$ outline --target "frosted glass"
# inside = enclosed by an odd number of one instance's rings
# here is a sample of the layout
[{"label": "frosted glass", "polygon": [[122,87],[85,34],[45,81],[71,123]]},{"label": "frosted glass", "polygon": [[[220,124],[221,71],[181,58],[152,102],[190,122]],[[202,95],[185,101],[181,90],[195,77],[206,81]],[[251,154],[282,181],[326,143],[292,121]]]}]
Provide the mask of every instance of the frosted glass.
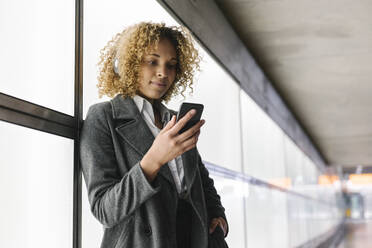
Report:
[{"label": "frosted glass", "polygon": [[318,169],[312,161],[305,155],[304,158],[304,173],[305,183],[308,184],[317,184],[318,180]]},{"label": "frosted glass", "polygon": [[30,1],[23,0],[19,1],[0,1],[0,25],[1,41],[0,52],[1,56],[0,65],[2,78],[0,84],[0,92],[20,98],[62,112],[73,115],[74,97],[74,35],[75,1],[58,1],[36,0]]},{"label": "frosted glass", "polygon": [[301,197],[297,197],[292,195],[288,195],[288,223],[289,243],[289,247],[297,247],[307,242],[309,238],[307,221],[306,204],[307,200]]},{"label": "frosted glass", "polygon": [[372,217],[372,189],[370,185],[366,186],[365,187],[363,190],[364,208],[364,217],[367,219],[371,219]]},{"label": "frosted glass", "polygon": [[73,140],[68,139],[22,127],[0,121],[0,149],[1,153],[0,160],[0,195],[2,196],[0,216],[0,238],[2,247],[15,248],[21,247],[60,248],[71,247],[72,243],[73,217]]},{"label": "frosted glass", "polygon": [[226,242],[228,243],[229,247],[240,248],[244,248],[245,246],[244,237],[245,233],[244,212],[244,198],[248,196],[248,184],[243,182],[224,178],[223,177],[211,175],[214,180],[216,189],[221,197],[222,204],[225,208],[226,217],[229,223],[229,233],[226,238]]},{"label": "frosted glass", "polygon": [[251,185],[249,187],[249,195],[246,199],[246,214],[247,218],[246,225],[247,247],[263,248],[272,247],[285,248],[289,247],[288,244],[287,205],[287,195],[281,191],[271,190],[268,188]]},{"label": "frosted glass", "polygon": [[284,146],[284,139],[282,130],[271,120],[243,90],[241,90],[241,108],[242,128],[244,167],[244,171],[245,173],[254,177],[259,178],[274,184],[280,184],[285,185],[287,181],[285,169]]},{"label": "frosted glass", "polygon": [[301,192],[302,186],[306,183],[303,181],[305,181],[303,173],[303,163],[304,163],[303,159],[304,155],[303,154],[295,144],[286,136],[284,136],[284,145],[286,172],[287,177],[291,180],[291,185],[290,189],[292,190]]},{"label": "frosted glass", "polygon": [[86,185],[84,180],[83,178],[82,199],[82,247],[85,248],[99,248],[102,240],[103,234],[103,229],[102,225],[98,221],[92,214],[90,210],[90,206],[88,200],[87,190],[85,185]]}]

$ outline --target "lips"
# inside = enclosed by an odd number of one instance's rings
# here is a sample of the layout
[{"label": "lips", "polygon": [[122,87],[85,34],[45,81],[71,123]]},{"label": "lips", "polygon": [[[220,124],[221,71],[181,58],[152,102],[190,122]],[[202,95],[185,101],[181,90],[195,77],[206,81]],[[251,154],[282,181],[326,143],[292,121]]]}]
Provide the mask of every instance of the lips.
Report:
[{"label": "lips", "polygon": [[157,81],[153,82],[151,80],[151,83],[157,86],[162,87],[166,87],[167,84],[162,82],[155,82]]}]

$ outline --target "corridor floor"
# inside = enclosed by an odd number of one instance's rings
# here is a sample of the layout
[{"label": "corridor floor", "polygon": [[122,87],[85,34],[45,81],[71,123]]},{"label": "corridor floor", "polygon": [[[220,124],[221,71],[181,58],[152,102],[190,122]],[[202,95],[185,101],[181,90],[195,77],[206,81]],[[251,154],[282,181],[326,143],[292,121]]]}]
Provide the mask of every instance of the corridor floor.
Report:
[{"label": "corridor floor", "polygon": [[352,220],[354,221],[348,221],[347,224],[346,235],[343,240],[338,247],[339,248],[372,248],[372,220],[362,221],[358,221]]}]

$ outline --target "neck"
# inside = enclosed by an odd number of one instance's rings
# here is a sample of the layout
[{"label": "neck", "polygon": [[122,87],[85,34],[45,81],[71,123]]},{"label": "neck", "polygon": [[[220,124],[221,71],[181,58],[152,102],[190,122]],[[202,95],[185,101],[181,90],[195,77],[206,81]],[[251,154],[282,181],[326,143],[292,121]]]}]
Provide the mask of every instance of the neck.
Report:
[{"label": "neck", "polygon": [[155,103],[162,101],[159,99],[152,99],[145,96],[139,93],[137,93],[137,94],[145,99],[149,102],[150,102],[153,107],[155,107],[153,106],[157,104]]}]

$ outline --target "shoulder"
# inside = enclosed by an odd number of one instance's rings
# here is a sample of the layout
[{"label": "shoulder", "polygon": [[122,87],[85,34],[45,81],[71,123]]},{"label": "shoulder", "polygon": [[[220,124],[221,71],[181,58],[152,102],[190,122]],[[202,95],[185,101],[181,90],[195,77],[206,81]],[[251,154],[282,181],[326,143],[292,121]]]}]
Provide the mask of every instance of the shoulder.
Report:
[{"label": "shoulder", "polygon": [[86,119],[91,118],[103,118],[107,117],[111,112],[112,114],[112,110],[110,101],[104,101],[106,102],[102,102],[91,105],[88,110],[87,114]]},{"label": "shoulder", "polygon": [[108,129],[112,120],[112,110],[111,106],[110,101],[104,101],[106,102],[102,102],[91,105],[88,110],[86,117],[83,124],[83,128],[87,129],[94,128],[104,129]]},{"label": "shoulder", "polygon": [[108,112],[110,111],[110,101],[105,101],[107,102],[102,102],[91,105],[88,110],[86,117],[82,123],[81,136],[81,148],[84,149],[91,146],[95,142],[103,142],[104,139],[110,137],[110,124],[109,116]]}]

